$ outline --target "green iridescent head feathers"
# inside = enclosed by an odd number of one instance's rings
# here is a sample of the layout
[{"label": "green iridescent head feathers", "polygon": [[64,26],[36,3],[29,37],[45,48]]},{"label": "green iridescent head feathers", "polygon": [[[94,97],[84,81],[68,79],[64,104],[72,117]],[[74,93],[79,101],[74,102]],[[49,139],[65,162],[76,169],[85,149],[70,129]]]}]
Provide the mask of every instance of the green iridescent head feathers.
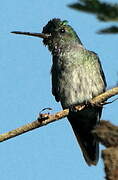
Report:
[{"label": "green iridescent head feathers", "polygon": [[51,20],[47,23],[47,24],[43,29],[42,33],[46,34],[50,34],[54,32],[53,31],[57,30],[61,27],[67,26],[68,25],[68,21],[64,20],[64,21],[59,20],[61,19],[55,18]]},{"label": "green iridescent head feathers", "polygon": [[59,20],[61,19],[55,18],[51,20],[47,23],[47,24],[43,29],[42,33],[47,34],[51,35],[50,36],[50,37],[46,39],[46,38],[43,39],[43,43],[46,45],[48,45],[50,51],[52,51],[55,47],[59,46],[63,46],[68,44],[71,43],[77,42],[81,44],[82,44],[79,38],[73,28],[69,25],[68,26],[68,21],[64,20],[64,21]]}]

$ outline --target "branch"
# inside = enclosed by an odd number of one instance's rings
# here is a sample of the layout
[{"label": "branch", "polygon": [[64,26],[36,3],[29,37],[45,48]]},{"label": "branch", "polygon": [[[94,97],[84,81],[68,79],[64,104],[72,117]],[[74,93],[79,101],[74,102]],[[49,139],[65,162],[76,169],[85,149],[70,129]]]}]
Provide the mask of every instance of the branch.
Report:
[{"label": "branch", "polygon": [[[34,121],[16,129],[0,135],[0,142],[2,142],[9,139],[22,134],[32,130],[43,126],[53,122],[57,120],[61,119],[65,117],[69,114],[69,109],[65,109],[65,110],[58,112],[57,113],[53,115],[47,114],[40,114],[38,118]],[[117,94],[118,94],[118,87],[116,87],[114,88],[109,90],[94,98],[90,101],[91,104],[96,106],[100,105],[104,105],[105,104],[104,102],[108,99]],[[76,109],[80,111],[85,108],[86,108],[86,105],[79,105],[75,107]]]}]

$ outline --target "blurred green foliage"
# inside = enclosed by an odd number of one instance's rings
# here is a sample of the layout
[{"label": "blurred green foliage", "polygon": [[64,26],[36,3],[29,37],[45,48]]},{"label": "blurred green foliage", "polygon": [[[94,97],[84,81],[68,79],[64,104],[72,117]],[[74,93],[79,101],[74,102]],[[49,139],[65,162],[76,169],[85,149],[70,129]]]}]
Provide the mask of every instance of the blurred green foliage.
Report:
[{"label": "blurred green foliage", "polygon": [[[78,0],[78,2],[76,3],[74,3],[67,6],[76,10],[94,14],[98,20],[103,21],[108,23],[109,22],[118,22],[118,3],[112,3],[112,0],[111,3],[102,2],[99,0]],[[104,33],[114,33],[114,34],[118,33],[118,26],[116,25],[114,25],[107,28],[103,29],[102,29],[98,31],[99,34]]]}]

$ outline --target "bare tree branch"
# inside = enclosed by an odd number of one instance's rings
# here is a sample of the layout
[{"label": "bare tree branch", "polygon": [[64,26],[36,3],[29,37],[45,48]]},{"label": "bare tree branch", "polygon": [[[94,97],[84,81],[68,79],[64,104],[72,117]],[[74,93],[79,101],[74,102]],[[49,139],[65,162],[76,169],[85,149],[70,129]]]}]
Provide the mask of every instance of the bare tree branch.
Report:
[{"label": "bare tree branch", "polygon": [[[8,132],[0,135],[0,142],[2,142],[9,139],[22,134],[32,130],[48,124],[60,119],[61,119],[67,116],[69,112],[69,109],[65,109],[65,110],[58,112],[57,113],[53,115],[47,114],[40,114],[40,116],[36,119],[38,120],[36,120],[31,123],[29,123],[23,126]],[[111,97],[116,95],[117,93],[118,95],[118,87],[114,87],[116,88],[113,88],[92,99],[90,102],[92,105],[96,106],[100,105],[104,105],[105,104],[104,102]],[[79,105],[75,107],[76,109],[80,111],[81,110],[87,107],[85,106],[87,105]]]}]

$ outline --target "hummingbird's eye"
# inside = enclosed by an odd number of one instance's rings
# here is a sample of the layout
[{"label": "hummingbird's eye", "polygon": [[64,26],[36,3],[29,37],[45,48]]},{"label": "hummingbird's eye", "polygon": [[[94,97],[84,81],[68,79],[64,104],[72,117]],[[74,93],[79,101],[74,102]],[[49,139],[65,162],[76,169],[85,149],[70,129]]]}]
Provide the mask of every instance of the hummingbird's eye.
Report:
[{"label": "hummingbird's eye", "polygon": [[65,29],[63,27],[61,30],[60,28],[60,33],[65,33]]}]

